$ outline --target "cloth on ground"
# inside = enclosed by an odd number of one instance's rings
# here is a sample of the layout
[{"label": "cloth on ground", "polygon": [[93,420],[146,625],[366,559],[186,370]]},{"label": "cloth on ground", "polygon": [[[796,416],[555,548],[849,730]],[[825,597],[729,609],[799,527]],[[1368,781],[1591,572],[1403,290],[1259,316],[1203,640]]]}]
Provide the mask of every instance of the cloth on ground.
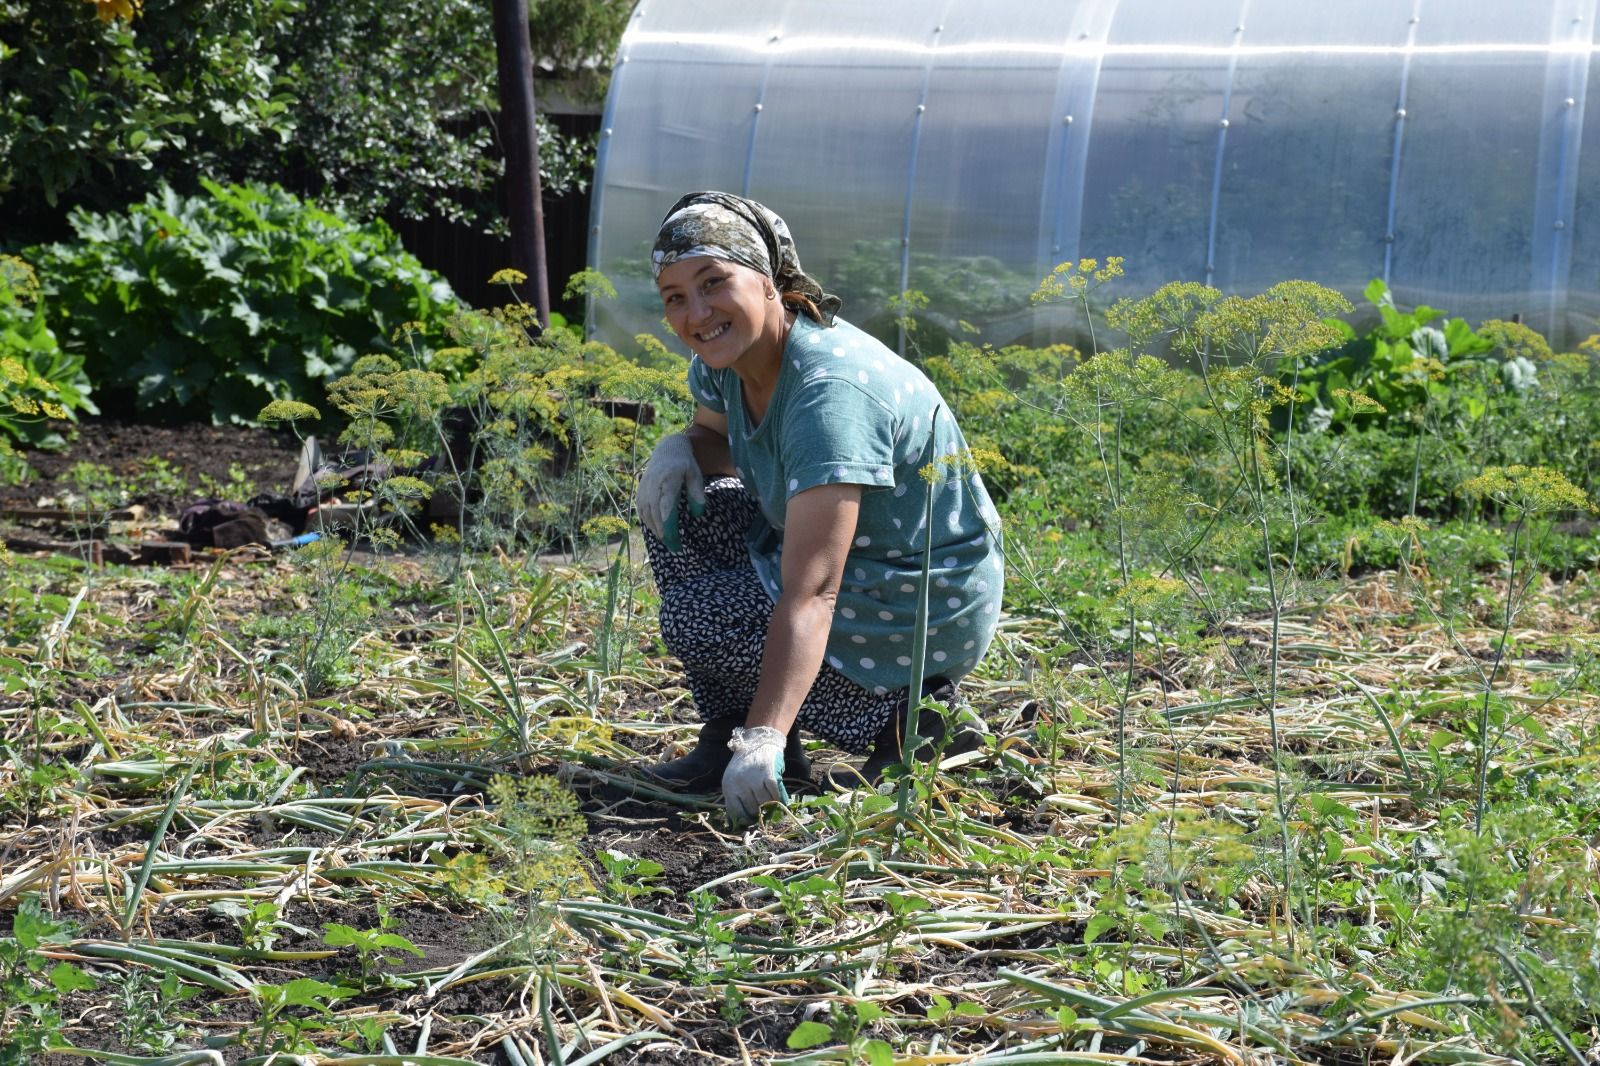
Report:
[{"label": "cloth on ground", "polygon": [[179,519],[179,538],[192,545],[206,547],[233,548],[253,543],[269,546],[270,539],[267,527],[268,516],[260,510],[245,504],[207,499],[197,502],[183,511]]}]

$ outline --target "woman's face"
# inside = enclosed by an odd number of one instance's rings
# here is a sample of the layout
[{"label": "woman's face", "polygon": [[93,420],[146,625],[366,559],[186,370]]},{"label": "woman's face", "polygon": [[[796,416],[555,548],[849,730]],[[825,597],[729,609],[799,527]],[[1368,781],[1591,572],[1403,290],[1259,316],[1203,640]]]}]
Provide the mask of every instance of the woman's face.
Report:
[{"label": "woman's face", "polygon": [[772,286],[765,276],[742,265],[705,255],[678,260],[664,268],[657,279],[667,321],[676,334],[709,366],[720,370],[733,366],[758,343],[770,334],[774,339],[780,335],[782,304],[766,297]]}]

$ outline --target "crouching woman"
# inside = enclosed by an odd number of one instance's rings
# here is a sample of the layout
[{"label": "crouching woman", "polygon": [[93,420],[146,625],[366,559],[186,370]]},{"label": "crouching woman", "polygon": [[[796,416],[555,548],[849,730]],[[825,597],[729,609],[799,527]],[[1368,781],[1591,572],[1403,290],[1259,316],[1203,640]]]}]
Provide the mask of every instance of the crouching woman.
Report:
[{"label": "crouching woman", "polygon": [[925,548],[932,542],[924,689],[949,699],[956,681],[975,667],[994,635],[1000,612],[1003,570],[996,513],[950,411],[926,375],[835,314],[841,304],[804,273],[785,222],[762,204],[727,193],[705,192],[685,196],[667,213],[652,252],[652,266],[668,323],[693,353],[687,380],[697,405],[691,426],[660,441],[641,476],[637,502],[652,570],[660,592],[662,639],[681,662],[703,725],[692,752],[646,771],[673,788],[707,792],[720,784],[733,823],[753,821],[763,803],[788,799],[783,778],[809,779],[809,766],[798,740],[802,728],[851,753],[870,752],[861,774],[872,781],[900,757]]}]

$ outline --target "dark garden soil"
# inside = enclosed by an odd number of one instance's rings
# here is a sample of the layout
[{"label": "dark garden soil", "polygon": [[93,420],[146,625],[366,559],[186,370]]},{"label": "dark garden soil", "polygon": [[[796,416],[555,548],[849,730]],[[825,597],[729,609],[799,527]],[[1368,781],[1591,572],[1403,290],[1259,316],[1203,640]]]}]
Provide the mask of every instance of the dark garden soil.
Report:
[{"label": "dark garden soil", "polygon": [[[143,505],[151,515],[173,517],[213,486],[240,485],[240,477],[258,492],[287,493],[295,472],[301,445],[290,432],[251,427],[198,424],[175,426],[144,425],[97,418],[73,427],[59,427],[71,437],[66,448],[54,451],[35,450],[23,453],[31,475],[21,486],[0,486],[0,503],[9,509],[70,506],[67,501],[82,490],[85,478],[72,476],[75,469],[90,476],[90,483],[126,497],[122,503]],[[104,472],[84,470],[80,463],[102,468]]]}]

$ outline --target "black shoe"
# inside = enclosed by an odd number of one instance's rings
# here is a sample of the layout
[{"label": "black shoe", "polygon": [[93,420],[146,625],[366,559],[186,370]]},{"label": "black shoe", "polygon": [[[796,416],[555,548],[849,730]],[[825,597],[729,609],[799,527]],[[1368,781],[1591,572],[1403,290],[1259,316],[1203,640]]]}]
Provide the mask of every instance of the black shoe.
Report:
[{"label": "black shoe", "polygon": [[[711,793],[720,790],[723,774],[733,755],[728,745],[739,722],[730,717],[715,719],[702,725],[696,745],[691,751],[676,759],[642,768],[646,774],[675,791]],[[801,743],[798,728],[791,728],[784,751],[784,781],[801,787],[811,785],[811,762]]]},{"label": "black shoe", "polygon": [[789,787],[810,789],[814,784],[812,777],[812,764],[801,743],[798,726],[793,726],[785,741],[783,780]]},{"label": "black shoe", "polygon": [[[907,703],[903,702],[875,739],[865,762],[858,768],[845,762],[831,767],[827,776],[829,785],[838,790],[847,790],[863,786],[877,786],[888,767],[902,765],[902,750],[909,710]],[[942,714],[924,709],[918,716],[918,731],[924,739],[914,756],[920,762],[930,762],[939,750],[947,732]],[[941,676],[925,679],[922,694],[948,705],[955,699],[955,685]]]},{"label": "black shoe", "polygon": [[645,774],[675,791],[708,793],[720,790],[722,776],[733,754],[727,746],[734,729],[742,723],[729,717],[710,720],[702,725],[694,748],[683,756],[669,761],[641,768]]}]

